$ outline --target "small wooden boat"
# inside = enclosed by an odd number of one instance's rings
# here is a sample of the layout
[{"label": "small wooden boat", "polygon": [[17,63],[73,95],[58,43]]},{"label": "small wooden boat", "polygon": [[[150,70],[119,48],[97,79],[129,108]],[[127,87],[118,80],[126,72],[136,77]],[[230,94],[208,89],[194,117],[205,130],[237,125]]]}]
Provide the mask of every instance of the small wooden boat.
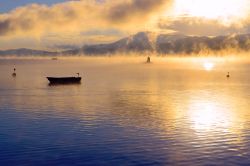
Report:
[{"label": "small wooden boat", "polygon": [[79,77],[79,73],[77,73],[78,75],[78,77],[47,77],[48,81],[49,79],[50,84],[79,84],[81,83],[81,79],[83,78]]}]

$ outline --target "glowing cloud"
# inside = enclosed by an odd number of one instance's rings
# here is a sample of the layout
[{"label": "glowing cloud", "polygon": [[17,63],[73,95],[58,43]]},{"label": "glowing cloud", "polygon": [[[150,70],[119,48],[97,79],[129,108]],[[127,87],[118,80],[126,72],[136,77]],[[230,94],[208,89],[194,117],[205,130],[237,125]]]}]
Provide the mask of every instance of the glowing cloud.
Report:
[{"label": "glowing cloud", "polygon": [[99,2],[92,0],[88,0],[86,1],[73,1],[62,3],[57,4],[50,7],[43,5],[33,4],[26,6],[18,8],[6,14],[0,15],[0,35],[33,34],[39,35],[50,32],[80,32],[86,30],[100,28],[116,28],[125,29],[133,26],[133,31],[137,26],[141,27],[149,20],[147,18],[155,12],[160,10],[165,3],[171,0],[162,0],[158,1],[150,0],[123,0],[118,2],[111,0],[103,2]]},{"label": "glowing cloud", "polygon": [[59,41],[66,36],[71,37],[71,41],[77,41],[78,43],[89,42],[99,42],[92,40],[96,39],[103,42],[117,39],[122,37],[120,35],[114,34],[95,35],[89,36],[87,35],[81,36],[82,32],[87,32],[91,30],[102,31],[104,30],[104,32],[115,29],[116,31],[120,31],[127,34],[135,33],[142,30],[152,21],[153,16],[157,15],[170,6],[169,4],[172,0],[162,0],[158,1],[152,0],[122,0],[118,1],[114,0],[99,1],[93,0],[84,0],[80,1],[70,1],[56,4],[51,6],[35,4],[19,7],[5,14],[0,14],[0,40],[8,44],[10,40],[14,41],[18,38],[22,38],[31,37],[40,41],[46,39],[51,41],[51,39],[46,38],[52,36],[54,41],[56,35],[57,41]]},{"label": "glowing cloud", "polygon": [[[162,31],[166,32],[173,31],[180,32],[189,35],[220,35],[236,33],[248,33],[250,29],[250,19],[248,18],[250,6],[248,0],[118,0],[80,0],[78,1],[69,1],[62,3],[55,4],[51,6],[36,4],[31,4],[19,7],[7,13],[0,14],[0,40],[1,44],[0,49],[20,46],[20,42],[16,41],[22,41],[21,46],[25,47],[26,38],[28,40],[27,45],[30,46],[38,45],[39,47],[45,43],[51,45],[79,45],[97,43],[110,42],[140,31]],[[36,41],[36,44],[30,44]]]},{"label": "glowing cloud", "polygon": [[177,17],[179,18],[168,19],[166,20],[162,19],[158,24],[161,29],[171,29],[178,32],[189,35],[207,36],[228,35],[236,33],[247,33],[248,31],[248,27],[250,27],[250,24],[244,20],[243,19],[241,23],[233,23],[229,25],[226,25],[221,22],[221,20],[215,19],[208,19],[197,17]]},{"label": "glowing cloud", "polygon": [[175,0],[174,10],[174,14],[177,15],[187,15],[193,17],[202,17],[208,19],[221,19],[219,20],[224,22],[222,23],[226,23],[234,21],[234,18],[239,19],[237,18],[242,18],[246,16],[248,12],[248,8],[249,2],[248,0]]},{"label": "glowing cloud", "polygon": [[205,35],[210,36],[223,35],[227,35],[237,33],[249,33],[250,26],[249,15],[250,2],[247,0],[175,0],[172,10],[172,13],[168,14],[168,19],[164,18],[160,20],[159,25],[160,29],[171,29],[178,32],[189,35]]}]

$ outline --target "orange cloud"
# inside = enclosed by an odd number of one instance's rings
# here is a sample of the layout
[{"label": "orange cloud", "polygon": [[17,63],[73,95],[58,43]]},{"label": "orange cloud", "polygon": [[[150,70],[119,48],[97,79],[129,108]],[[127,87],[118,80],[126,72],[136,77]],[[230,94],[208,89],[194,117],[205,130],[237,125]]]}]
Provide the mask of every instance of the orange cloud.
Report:
[{"label": "orange cloud", "polygon": [[[90,0],[82,0],[80,1],[70,1],[56,4],[51,6],[36,4],[32,4],[25,6],[19,7],[5,14],[0,14],[0,42],[3,43],[16,43],[15,40],[22,38],[24,42],[27,37],[37,41],[38,45],[44,43],[40,40],[48,41],[54,43],[62,42],[67,44],[84,43],[107,42],[111,40],[115,40],[121,38],[121,34],[127,34],[134,33],[145,30],[148,26],[153,27],[152,22],[153,17],[158,16],[168,8],[172,0],[161,0],[157,1],[153,0],[108,0],[104,1]],[[102,34],[82,35],[82,32],[87,32],[94,30],[104,31],[112,29],[122,32],[119,34]],[[52,35],[54,39],[50,39]],[[68,37],[68,40],[63,38]]]},{"label": "orange cloud", "polygon": [[[83,1],[73,1],[62,3],[56,4],[50,7],[43,5],[33,4],[26,6],[18,8],[6,14],[0,15],[0,36],[13,35],[33,35],[40,36],[49,32],[59,33],[66,32],[80,32],[86,30],[98,28],[116,28],[126,30],[126,28],[130,27],[132,21],[133,23],[133,30],[143,26],[148,20],[144,18],[150,16],[153,12],[158,12],[162,5],[171,0],[162,0],[158,1],[152,0],[124,0],[117,2],[113,0],[102,2],[97,2],[93,0],[85,0]],[[119,21],[119,25],[117,24]]]},{"label": "orange cloud", "polygon": [[198,17],[187,17],[183,17],[175,18],[171,20],[169,19],[166,20],[162,19],[158,22],[158,27],[161,29],[166,29],[181,33],[187,35],[209,36],[227,35],[236,34],[249,33],[250,31],[250,19],[247,18],[245,19],[238,20],[234,22],[227,25],[221,22],[221,20],[217,19],[209,19]]},{"label": "orange cloud", "polygon": [[[219,20],[206,19],[199,17],[178,17],[178,19],[169,19],[166,15],[166,11],[171,11],[170,8],[174,0],[104,0],[80,0],[78,1],[68,1],[63,3],[59,3],[51,6],[35,4],[19,7],[5,14],[0,14],[0,36],[1,48],[20,42],[15,42],[23,38],[24,43],[28,37],[29,39],[27,43],[28,44],[32,43],[29,41],[36,41],[36,45],[63,44],[75,45],[76,44],[81,45],[84,43],[96,43],[113,41],[129,34],[147,30],[168,30],[177,31],[189,35],[217,35],[235,33],[245,33],[250,32],[250,19],[241,20],[230,25],[221,24]],[[98,33],[93,33],[94,30]],[[112,33],[107,33],[108,30]],[[109,30],[115,30],[113,32]]]}]

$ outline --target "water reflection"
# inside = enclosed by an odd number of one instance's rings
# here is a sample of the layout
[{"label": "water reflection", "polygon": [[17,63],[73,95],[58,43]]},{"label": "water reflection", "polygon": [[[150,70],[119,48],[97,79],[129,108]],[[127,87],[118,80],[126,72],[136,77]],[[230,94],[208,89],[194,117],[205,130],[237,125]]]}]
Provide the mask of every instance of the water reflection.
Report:
[{"label": "water reflection", "polygon": [[[248,74],[250,70],[248,65],[233,71],[235,76],[229,80],[225,78],[225,66],[220,68],[221,64],[217,62],[216,67],[207,72],[200,61],[192,68],[185,61],[157,63],[157,59],[152,65],[146,65],[139,62],[119,64],[113,64],[91,60],[91,63],[83,61],[62,61],[55,65],[52,61],[18,64],[19,76],[14,80],[3,72],[8,66],[0,66],[1,82],[0,114],[1,120],[0,133],[0,147],[4,154],[0,159],[9,159],[17,163],[21,160],[39,161],[40,156],[46,156],[59,165],[61,161],[75,161],[82,164],[98,165],[97,161],[100,161],[99,165],[113,165],[121,163],[121,165],[155,165],[222,165],[226,162],[230,162],[236,165],[249,163],[249,141],[250,134],[249,126],[250,122],[249,83]],[[45,76],[49,74],[58,75],[65,74],[65,69],[87,73],[83,85],[57,86],[48,86]],[[8,155],[13,149],[18,151],[15,157]],[[28,77],[22,73],[26,73],[34,77]],[[28,157],[34,153],[34,157]],[[68,155],[68,159],[64,158]]]},{"label": "water reflection", "polygon": [[224,109],[226,109],[226,108],[222,106],[217,104],[217,103],[206,100],[207,101],[201,100],[195,100],[197,101],[192,101],[189,106],[190,114],[190,119],[193,125],[193,128],[198,132],[204,132],[208,130],[228,129],[231,126],[229,126],[232,120],[230,116],[230,115],[227,114],[231,112]]},{"label": "water reflection", "polygon": [[48,83],[48,86],[52,87],[55,86],[77,86],[81,85],[81,82],[77,82],[79,83]]}]

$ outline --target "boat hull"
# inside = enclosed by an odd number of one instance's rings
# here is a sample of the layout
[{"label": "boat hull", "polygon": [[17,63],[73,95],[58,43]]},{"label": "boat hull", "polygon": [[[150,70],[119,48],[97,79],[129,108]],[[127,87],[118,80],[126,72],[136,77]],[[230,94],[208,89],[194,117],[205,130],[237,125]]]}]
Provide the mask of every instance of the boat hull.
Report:
[{"label": "boat hull", "polygon": [[47,77],[48,81],[49,79],[50,84],[80,84],[81,82],[81,77]]}]

